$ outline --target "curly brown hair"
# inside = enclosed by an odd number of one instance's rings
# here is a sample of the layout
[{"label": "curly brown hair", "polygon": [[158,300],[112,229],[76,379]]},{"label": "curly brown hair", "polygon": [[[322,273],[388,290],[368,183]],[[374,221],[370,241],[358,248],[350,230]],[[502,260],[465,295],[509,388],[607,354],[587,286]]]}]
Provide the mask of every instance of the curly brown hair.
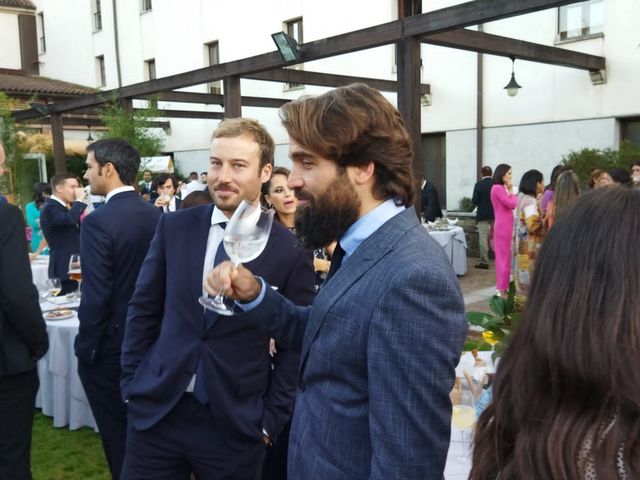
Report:
[{"label": "curly brown hair", "polygon": [[399,111],[376,90],[364,84],[354,84],[338,88],[316,97],[303,97],[280,107],[280,118],[290,137],[297,143],[325,158],[335,161],[339,167],[360,166],[373,162],[375,166],[373,194],[376,199],[395,199],[396,203],[410,206],[414,204],[415,184],[412,167],[413,154],[410,139]]}]

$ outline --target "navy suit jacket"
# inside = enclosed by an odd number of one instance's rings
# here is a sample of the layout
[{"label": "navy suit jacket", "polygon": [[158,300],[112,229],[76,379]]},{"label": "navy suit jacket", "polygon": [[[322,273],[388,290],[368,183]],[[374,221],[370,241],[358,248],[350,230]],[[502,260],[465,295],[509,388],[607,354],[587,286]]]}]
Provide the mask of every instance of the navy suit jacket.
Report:
[{"label": "navy suit jacket", "polygon": [[[211,414],[224,439],[236,448],[246,448],[248,444],[262,441],[262,427],[275,439],[289,418],[297,379],[298,355],[280,347],[272,371],[268,351],[269,336],[262,319],[251,322],[242,321],[235,316],[226,317],[207,312],[216,323],[206,329],[205,311],[197,300],[202,294],[203,268],[213,206],[207,205],[162,215],[149,251],[141,270],[133,297],[130,303],[122,355],[122,395],[128,406],[129,422],[138,430],[148,429],[165,417],[183,395],[195,372],[201,358]],[[294,234],[274,222],[269,240],[262,254],[246,266],[262,276],[288,298],[302,305],[311,304],[315,293],[312,253],[296,246]]]},{"label": "navy suit jacket", "polygon": [[422,190],[422,197],[423,215],[426,221],[430,221],[433,222],[438,217],[442,217],[442,212],[438,195],[438,193],[434,185],[427,180]]},{"label": "navy suit jacket", "polygon": [[[0,377],[23,373],[34,369],[38,359],[44,355],[48,348],[48,339],[47,332],[38,301],[38,293],[33,283],[28,257],[27,245],[22,214],[18,208],[10,204],[0,203]],[[9,396],[4,391],[2,396]]]},{"label": "navy suit jacket", "polygon": [[71,254],[80,254],[80,217],[86,207],[86,203],[75,201],[69,210],[57,201],[52,199],[47,199],[41,210],[40,217],[41,228],[50,249],[49,278],[58,278],[63,282],[68,280],[69,261]]},{"label": "navy suit jacket", "polygon": [[139,270],[146,255],[161,212],[148,204],[134,191],[117,193],[102,207],[90,213],[83,221],[80,242],[83,275],[82,296],[78,314],[80,322],[79,333],[75,342],[75,352],[80,361],[91,364],[103,360],[119,362],[122,341],[124,336],[127,307],[133,293]]},{"label": "navy suit jacket", "polygon": [[301,351],[300,392],[297,397],[289,443],[288,476],[293,479],[336,480],[371,479],[442,480],[450,437],[451,405],[449,397],[467,329],[463,300],[456,277],[445,253],[420,224],[414,209],[410,208],[390,219],[364,241],[322,287],[312,307],[297,307],[269,288],[262,303],[237,321],[267,320],[271,335],[282,345]]}]

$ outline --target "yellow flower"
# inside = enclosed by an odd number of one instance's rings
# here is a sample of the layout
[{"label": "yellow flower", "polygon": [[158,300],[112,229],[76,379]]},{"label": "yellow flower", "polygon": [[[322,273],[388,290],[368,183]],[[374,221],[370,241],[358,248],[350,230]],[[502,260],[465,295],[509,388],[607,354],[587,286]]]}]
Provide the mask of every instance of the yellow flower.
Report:
[{"label": "yellow flower", "polygon": [[501,339],[499,335],[494,332],[487,330],[486,330],[482,332],[482,336],[485,341],[489,344],[493,346],[498,343]]}]

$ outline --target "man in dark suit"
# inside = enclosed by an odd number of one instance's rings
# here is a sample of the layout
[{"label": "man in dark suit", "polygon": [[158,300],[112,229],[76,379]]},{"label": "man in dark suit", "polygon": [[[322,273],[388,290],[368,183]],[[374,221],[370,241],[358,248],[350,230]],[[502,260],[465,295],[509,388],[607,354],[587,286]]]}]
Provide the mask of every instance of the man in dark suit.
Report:
[{"label": "man in dark suit", "polygon": [[489,269],[489,257],[488,234],[489,228],[494,219],[494,213],[490,195],[493,184],[492,177],[492,169],[488,166],[483,166],[481,170],[482,178],[475,184],[472,199],[473,204],[477,207],[476,217],[479,240],[480,261],[475,266],[475,268],[485,269]]},{"label": "man in dark suit", "polygon": [[154,190],[158,193],[158,197],[154,200],[150,201],[154,206],[158,208],[163,212],[174,212],[180,208],[181,199],[175,196],[178,185],[177,179],[171,173],[159,173],[154,181]]},{"label": "man in dark suit", "polygon": [[437,190],[431,182],[422,177],[421,191],[422,199],[423,216],[426,222],[427,221],[433,222],[437,217],[443,217]]},{"label": "man in dark suit", "polygon": [[442,248],[432,240],[415,215],[411,143],[398,112],[380,93],[361,83],[287,103],[279,112],[290,138],[290,155],[294,166],[288,181],[300,201],[296,215],[296,232],[305,247],[316,248],[339,239],[327,280],[311,307],[298,307],[268,287],[268,280],[254,278],[249,265],[235,269],[226,261],[206,276],[209,294],[221,288],[248,312],[236,321],[251,324],[260,320],[279,344],[301,351],[299,387],[290,435],[288,472],[291,479],[335,480],[364,479],[442,480],[448,450],[452,407],[449,397],[467,328],[462,297],[455,274]]},{"label": "man in dark suit", "polygon": [[[36,363],[48,350],[47,332],[38,301],[38,294],[32,279],[22,214],[18,208],[7,203],[0,203],[0,479],[31,480],[30,464],[31,437],[35,400],[39,384]],[[4,150],[0,143],[0,176],[4,170]]]},{"label": "man in dark suit", "polygon": [[88,205],[84,202],[86,195],[85,189],[81,188],[76,177],[72,173],[55,174],[51,179],[52,194],[41,209],[40,220],[41,227],[50,249],[49,272],[49,278],[59,278],[61,282],[61,296],[77,289],[77,282],[68,278],[70,255],[80,253],[79,243],[80,233],[80,217]]},{"label": "man in dark suit", "polygon": [[109,139],[95,141],[87,147],[86,173],[84,177],[90,184],[93,193],[107,196],[104,206],[92,212],[84,219],[80,240],[83,280],[82,296],[78,314],[80,324],[75,343],[75,352],[78,359],[78,372],[97,423],[112,478],[119,478],[123,460],[126,434],[126,408],[121,398],[119,386],[121,372],[120,365],[121,347],[125,329],[127,307],[132,295],[140,267],[145,257],[161,212],[146,202],[134,191],[135,176],[141,162],[137,150],[123,140]]},{"label": "man in dark suit", "polygon": [[[279,347],[272,370],[269,354],[270,338],[260,320],[248,324],[233,316],[219,316],[198,304],[205,276],[223,253],[222,239],[226,223],[242,200],[258,202],[262,185],[270,178],[275,146],[268,132],[254,120],[224,119],[212,135],[208,181],[215,205],[184,209],[170,215],[162,215],[130,304],[122,356],[122,395],[127,403],[129,424],[123,478],[188,479],[192,470],[202,479],[259,479],[267,443],[274,442],[290,415],[297,377],[298,355]],[[315,292],[312,254],[295,245],[295,237],[281,225],[274,222],[267,245],[261,255],[248,264],[293,302],[305,305],[311,304]]]}]

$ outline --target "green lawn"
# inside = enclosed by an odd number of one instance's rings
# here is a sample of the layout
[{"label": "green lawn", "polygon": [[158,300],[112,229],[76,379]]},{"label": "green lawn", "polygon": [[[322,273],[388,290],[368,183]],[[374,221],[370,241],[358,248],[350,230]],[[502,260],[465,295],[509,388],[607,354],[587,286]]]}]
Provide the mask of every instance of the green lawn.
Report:
[{"label": "green lawn", "polygon": [[67,428],[53,428],[52,419],[43,415],[40,411],[36,411],[33,428],[32,452],[31,465],[34,480],[110,480],[110,476],[103,452],[99,434],[88,428],[72,431]]}]

